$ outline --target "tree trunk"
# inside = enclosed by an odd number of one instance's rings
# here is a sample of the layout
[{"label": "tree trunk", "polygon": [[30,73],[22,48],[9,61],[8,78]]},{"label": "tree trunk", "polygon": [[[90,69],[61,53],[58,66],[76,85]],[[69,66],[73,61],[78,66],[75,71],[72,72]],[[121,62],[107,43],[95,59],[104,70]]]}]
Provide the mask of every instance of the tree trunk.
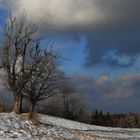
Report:
[{"label": "tree trunk", "polygon": [[32,118],[33,116],[35,105],[34,103],[31,103],[29,111],[29,118]]},{"label": "tree trunk", "polygon": [[22,111],[22,97],[23,99],[22,95],[15,93],[14,94],[14,103],[13,112],[17,113],[15,114],[20,114]]},{"label": "tree trunk", "polygon": [[20,110],[20,113],[22,113],[22,107],[23,95],[21,95],[20,100],[19,106]]}]

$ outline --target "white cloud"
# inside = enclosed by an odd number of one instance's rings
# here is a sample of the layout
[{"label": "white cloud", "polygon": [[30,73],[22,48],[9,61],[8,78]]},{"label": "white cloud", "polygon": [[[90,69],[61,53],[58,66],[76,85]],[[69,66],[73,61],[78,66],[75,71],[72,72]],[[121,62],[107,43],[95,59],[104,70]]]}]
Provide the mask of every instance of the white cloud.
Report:
[{"label": "white cloud", "polygon": [[104,17],[103,13],[101,13],[96,5],[96,2],[92,0],[86,0],[88,1],[82,0],[38,0],[12,0],[13,8],[11,9],[13,9],[15,13],[20,13],[24,10],[26,11],[28,16],[31,16],[32,20],[36,20],[35,21],[45,25],[51,26],[54,28],[63,28],[84,26],[93,26],[93,24],[104,18]]},{"label": "white cloud", "polygon": [[[26,11],[28,15],[32,17],[32,19],[45,25],[52,25],[52,27],[61,28],[63,28],[76,27],[76,28],[85,26],[84,30],[90,29],[94,27],[95,28],[98,26],[107,27],[111,29],[111,28],[116,26],[117,24],[120,28],[124,27],[128,28],[127,22],[128,24],[129,22],[129,26],[133,26],[133,24],[137,24],[134,22],[139,20],[139,16],[138,13],[140,12],[139,7],[140,2],[139,0],[135,0],[135,2],[132,0],[126,0],[128,1],[122,0],[90,0],[9,0],[12,2],[12,6],[15,12],[15,13],[19,13],[24,10]],[[3,1],[4,3],[4,0],[0,0]]]}]

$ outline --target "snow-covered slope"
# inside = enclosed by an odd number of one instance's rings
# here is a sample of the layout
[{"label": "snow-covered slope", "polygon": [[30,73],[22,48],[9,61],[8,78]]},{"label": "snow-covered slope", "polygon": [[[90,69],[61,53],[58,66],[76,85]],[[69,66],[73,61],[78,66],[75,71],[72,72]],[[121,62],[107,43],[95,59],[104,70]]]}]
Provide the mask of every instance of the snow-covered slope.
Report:
[{"label": "snow-covered slope", "polygon": [[39,122],[35,125],[31,122],[25,119],[26,113],[21,116],[19,116],[13,113],[0,113],[0,140],[51,140],[118,140],[122,139],[131,140],[140,140],[140,129],[128,129],[116,128],[102,127],[80,123],[63,119],[39,114],[38,116],[38,120]]}]

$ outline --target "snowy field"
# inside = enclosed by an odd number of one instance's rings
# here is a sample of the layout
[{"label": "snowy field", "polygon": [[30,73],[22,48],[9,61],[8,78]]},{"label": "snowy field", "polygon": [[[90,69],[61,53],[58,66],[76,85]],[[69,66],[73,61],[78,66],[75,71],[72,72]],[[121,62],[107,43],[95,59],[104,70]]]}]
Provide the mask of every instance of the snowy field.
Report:
[{"label": "snowy field", "polygon": [[19,116],[13,113],[0,113],[0,140],[140,140],[140,129],[129,129],[115,128],[103,127],[85,124],[55,117],[53,117],[45,115],[38,115],[38,123],[34,124],[25,118],[26,114],[24,114],[21,116]]}]

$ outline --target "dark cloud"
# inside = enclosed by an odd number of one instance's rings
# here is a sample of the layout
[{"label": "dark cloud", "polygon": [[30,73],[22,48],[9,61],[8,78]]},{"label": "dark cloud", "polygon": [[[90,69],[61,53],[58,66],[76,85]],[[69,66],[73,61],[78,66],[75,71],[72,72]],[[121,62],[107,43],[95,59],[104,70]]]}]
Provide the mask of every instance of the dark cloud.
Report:
[{"label": "dark cloud", "polygon": [[[89,28],[89,31],[98,29],[107,30],[107,31],[119,28],[121,31],[125,29],[133,29],[138,27],[140,22],[140,18],[139,15],[140,11],[139,7],[140,5],[140,1],[138,0],[85,0],[61,0],[61,3],[56,0],[10,0],[12,3],[13,10],[17,13],[21,13],[22,10],[25,10],[27,13],[32,19],[41,23],[45,23],[49,25],[55,26],[55,28],[65,29],[70,28],[76,28],[80,30],[85,30],[86,32]],[[46,26],[44,25],[42,24],[42,26]],[[0,0],[3,1],[5,0]]]},{"label": "dark cloud", "polygon": [[97,25],[96,26],[97,31],[99,30],[104,32],[105,31],[116,31],[114,32],[130,31],[139,30],[140,21],[140,17],[139,15],[140,11],[139,7],[140,5],[140,1],[138,0],[105,0],[107,1],[101,0],[94,0],[96,3],[96,5],[100,11],[104,16],[103,15],[104,19]]},{"label": "dark cloud", "polygon": [[92,66],[98,64],[107,64],[111,66],[129,67],[134,65],[136,60],[140,53],[140,34],[136,33],[118,33],[120,34],[113,32],[115,33],[108,34],[110,33],[98,33],[97,35],[93,33],[93,35],[88,35],[87,40],[88,44],[87,42],[86,50],[88,54],[88,55],[86,62],[86,66]]},{"label": "dark cloud", "polygon": [[[134,65],[138,55],[140,54],[140,10],[139,5],[140,7],[140,1],[138,0],[132,1],[134,0],[105,0],[107,1],[101,0],[97,0],[99,1],[96,1],[97,6],[104,14],[104,21],[96,26],[96,28],[91,28],[93,29],[91,33],[87,35],[87,43],[88,41],[86,48],[88,55],[86,62],[86,66],[93,66],[97,64],[107,64],[111,66],[129,67]],[[107,56],[109,52],[113,51],[116,53],[111,56]]]},{"label": "dark cloud", "polygon": [[[38,23],[42,29],[41,32],[45,32],[59,36],[66,34],[69,37],[75,39],[76,34],[82,34],[87,40],[86,51],[87,53],[86,66],[93,66],[99,64],[106,64],[112,66],[129,67],[134,65],[140,52],[140,0],[79,0],[61,0],[61,3],[56,0],[9,0],[12,4],[12,8],[14,13],[18,15],[25,10],[27,14],[33,21]],[[0,4],[4,3],[4,0],[0,0]],[[110,55],[110,52],[116,52],[112,55]]]}]

